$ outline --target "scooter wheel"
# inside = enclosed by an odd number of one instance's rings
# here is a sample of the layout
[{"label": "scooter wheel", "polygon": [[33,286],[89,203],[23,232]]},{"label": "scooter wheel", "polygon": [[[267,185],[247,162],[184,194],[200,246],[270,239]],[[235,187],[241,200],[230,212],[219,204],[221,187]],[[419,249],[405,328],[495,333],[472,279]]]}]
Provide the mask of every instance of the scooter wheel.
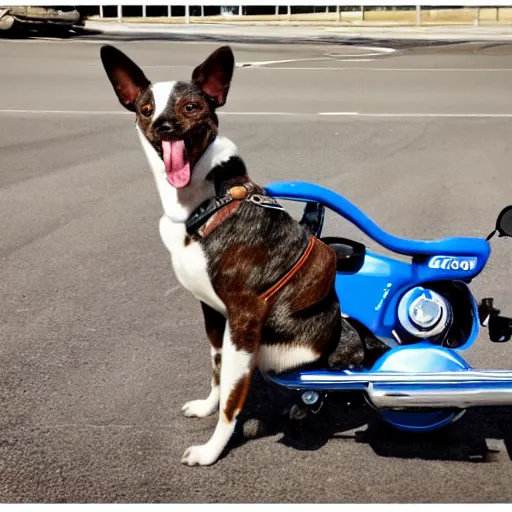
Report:
[{"label": "scooter wheel", "polygon": [[[464,371],[471,367],[455,352],[445,348],[433,346],[427,343],[407,347],[398,347],[385,354],[376,363],[372,371],[376,372],[433,373],[443,371]],[[462,417],[466,409],[451,408],[447,409],[378,410],[378,413],[383,420],[399,430],[411,432],[427,432],[437,430],[455,422]]]},{"label": "scooter wheel", "polygon": [[[324,406],[325,402],[325,393],[317,392],[313,392],[315,396],[309,397],[304,396],[308,393],[303,393],[300,402],[293,404],[289,412],[289,419],[296,421],[302,421],[319,413]],[[315,401],[310,401],[312,399]]]},{"label": "scooter wheel", "polygon": [[307,407],[298,404],[294,404],[291,408],[289,412],[289,416],[290,420],[295,421],[301,421],[307,418],[309,414],[309,411]]},{"label": "scooter wheel", "polygon": [[428,432],[440,429],[449,425],[460,419],[464,414],[466,410],[449,410],[426,412],[413,412],[391,411],[379,411],[380,417],[387,423],[399,430],[410,432]]}]

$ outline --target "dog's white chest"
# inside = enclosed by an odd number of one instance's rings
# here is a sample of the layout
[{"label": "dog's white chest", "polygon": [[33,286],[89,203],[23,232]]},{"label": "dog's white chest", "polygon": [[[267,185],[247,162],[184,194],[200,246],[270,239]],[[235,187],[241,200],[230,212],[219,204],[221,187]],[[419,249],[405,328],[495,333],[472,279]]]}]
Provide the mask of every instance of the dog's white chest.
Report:
[{"label": "dog's white chest", "polygon": [[186,231],[183,223],[173,223],[165,214],[160,221],[160,234],[164,244],[171,254],[172,263],[175,274],[181,285],[194,295],[197,299],[205,303],[222,314],[226,314],[226,309],[224,304],[214,290],[207,271],[207,260],[203,250],[199,243],[195,242],[185,245],[185,241]]}]

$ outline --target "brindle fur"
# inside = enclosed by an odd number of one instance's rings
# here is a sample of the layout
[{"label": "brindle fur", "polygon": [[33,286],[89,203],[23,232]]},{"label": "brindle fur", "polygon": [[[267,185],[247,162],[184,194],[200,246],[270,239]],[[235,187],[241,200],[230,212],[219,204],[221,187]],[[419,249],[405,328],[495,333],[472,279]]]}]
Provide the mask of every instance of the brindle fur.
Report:
[{"label": "brindle fur", "polygon": [[[265,344],[288,343],[298,343],[313,348],[320,356],[332,350],[339,339],[339,326],[340,306],[334,289],[335,267],[335,256],[333,250],[318,242],[304,266],[277,296],[273,304],[266,306],[259,296],[277,282],[298,260],[307,246],[310,235],[306,229],[290,217],[285,211],[264,208],[245,202],[215,230],[201,241],[209,260],[209,270],[214,288],[228,308],[239,309],[240,305],[239,295],[250,296],[253,301],[262,303],[261,307],[265,311],[264,322],[260,327],[264,335],[261,342]],[[248,342],[243,337],[239,347],[248,350]]]}]

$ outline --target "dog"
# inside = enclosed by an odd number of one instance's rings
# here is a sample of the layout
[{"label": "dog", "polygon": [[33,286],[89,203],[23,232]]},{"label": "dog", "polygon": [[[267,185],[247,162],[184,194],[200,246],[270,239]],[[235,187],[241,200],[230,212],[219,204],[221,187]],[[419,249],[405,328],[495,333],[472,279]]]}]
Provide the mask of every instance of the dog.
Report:
[{"label": "dog", "polygon": [[193,71],[191,80],[151,83],[140,68],[128,57],[111,45],[101,47],[101,59],[108,77],[121,104],[135,114],[137,132],[153,174],[163,207],[159,228],[162,241],[170,253],[173,268],[178,281],[201,302],[207,336],[210,342],[213,372],[210,393],[206,399],[187,402],[181,409],[186,417],[205,417],[219,411],[219,418],[213,435],[205,444],[188,447],[181,460],[186,465],[210,465],[217,461],[234,432],[237,417],[244,405],[253,373],[257,367],[263,372],[281,372],[325,361],[335,353],[341,354],[341,366],[360,365],[364,357],[364,347],[358,335],[341,340],[343,320],[334,284],[336,271],[336,255],[332,249],[313,236],[307,224],[297,222],[274,200],[266,196],[263,189],[252,181],[234,143],[218,134],[218,118],[215,111],[225,104],[233,75],[235,62],[231,47],[221,46]]}]

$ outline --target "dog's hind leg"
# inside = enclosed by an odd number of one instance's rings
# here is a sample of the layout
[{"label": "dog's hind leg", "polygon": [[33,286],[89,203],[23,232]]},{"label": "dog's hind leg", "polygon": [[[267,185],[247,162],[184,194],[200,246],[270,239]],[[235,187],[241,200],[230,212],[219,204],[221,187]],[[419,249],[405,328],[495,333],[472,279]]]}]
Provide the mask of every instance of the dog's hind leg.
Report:
[{"label": "dog's hind leg", "polygon": [[211,382],[211,391],[207,398],[187,402],[182,408],[183,414],[188,417],[206,417],[216,412],[218,408],[220,396],[220,373],[221,365],[222,343],[226,321],[223,315],[219,313],[207,305],[201,302],[205,323],[206,332],[211,345],[211,356],[213,372]]},{"label": "dog's hind leg", "polygon": [[236,419],[244,404],[249,390],[252,375],[257,363],[258,353],[261,337],[261,330],[266,314],[266,305],[257,297],[249,302],[243,301],[248,308],[231,312],[228,307],[228,320],[224,333],[222,351],[222,361],[220,377],[220,407],[218,423],[212,436],[206,444],[189,447],[183,455],[182,462],[190,466],[197,465],[209,465],[216,462],[232,436],[236,423]]}]

